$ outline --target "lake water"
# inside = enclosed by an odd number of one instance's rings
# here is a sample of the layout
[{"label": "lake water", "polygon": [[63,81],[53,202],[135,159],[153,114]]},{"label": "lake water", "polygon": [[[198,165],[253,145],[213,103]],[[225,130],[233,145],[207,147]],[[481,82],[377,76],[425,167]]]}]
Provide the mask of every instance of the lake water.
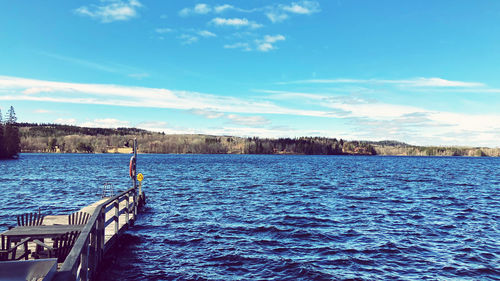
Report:
[{"label": "lake water", "polygon": [[[116,253],[117,258],[108,260],[108,265],[99,277],[103,280],[335,280],[344,279],[367,280],[434,280],[438,279],[483,280],[500,280],[500,158],[307,156],[275,155],[138,155],[138,171],[145,175],[144,186],[148,201],[147,206],[132,229],[128,231]],[[97,200],[103,183],[110,182],[121,191],[131,186],[128,176],[128,155],[24,154],[16,161],[0,161],[0,231],[15,223],[15,215],[40,208],[45,215],[69,213]]]}]

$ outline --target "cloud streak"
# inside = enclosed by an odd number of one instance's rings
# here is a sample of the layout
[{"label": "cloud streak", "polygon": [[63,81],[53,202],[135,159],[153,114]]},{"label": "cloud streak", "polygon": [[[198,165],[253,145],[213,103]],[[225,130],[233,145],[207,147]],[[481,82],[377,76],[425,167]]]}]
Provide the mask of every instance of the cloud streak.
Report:
[{"label": "cloud streak", "polygon": [[424,78],[420,78],[408,79],[397,80],[375,79],[319,79],[299,80],[284,82],[279,82],[276,84],[283,84],[281,85],[292,84],[390,84],[399,86],[418,87],[453,87],[462,88],[483,87],[487,85],[477,82],[453,81],[440,78]]},{"label": "cloud streak", "polygon": [[120,106],[166,108],[187,110],[198,109],[240,113],[261,114],[287,114],[309,116],[324,116],[325,113],[311,110],[292,109],[276,105],[271,102],[216,95],[185,91],[176,91],[167,89],[123,86],[103,84],[88,84],[59,82],[4,76],[0,76],[0,90],[6,90],[10,94],[0,95],[0,100],[16,100],[90,104],[96,104]]}]

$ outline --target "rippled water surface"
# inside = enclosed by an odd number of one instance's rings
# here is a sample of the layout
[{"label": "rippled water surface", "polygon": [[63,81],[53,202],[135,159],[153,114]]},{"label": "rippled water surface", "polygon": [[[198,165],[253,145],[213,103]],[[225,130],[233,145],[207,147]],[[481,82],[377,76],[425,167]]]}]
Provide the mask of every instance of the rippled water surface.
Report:
[{"label": "rippled water surface", "polygon": [[[148,201],[146,208],[135,225],[121,241],[121,245],[100,276],[101,280],[336,280],[340,279],[383,280],[391,279],[412,280],[458,279],[463,280],[500,280],[500,158],[303,156],[255,155],[138,155],[138,171],[145,175],[144,186]],[[74,211],[96,200],[104,182],[111,182],[118,189],[124,190],[131,185],[127,178],[129,155],[69,155],[23,154],[19,161],[0,161],[0,231],[14,224],[14,215],[40,207],[45,214],[59,214]]]}]

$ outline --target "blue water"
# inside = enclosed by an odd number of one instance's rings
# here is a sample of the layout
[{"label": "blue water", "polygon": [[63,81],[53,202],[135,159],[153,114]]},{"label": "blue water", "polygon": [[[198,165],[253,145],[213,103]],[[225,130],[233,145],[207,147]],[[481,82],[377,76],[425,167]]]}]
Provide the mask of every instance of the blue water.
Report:
[{"label": "blue water", "polygon": [[[148,201],[146,208],[135,225],[122,240],[114,258],[109,259],[99,279],[106,280],[339,280],[343,279],[366,280],[500,280],[500,158],[306,156],[254,155],[138,155],[138,171],[145,175],[144,186]],[[96,200],[104,182],[111,182],[117,190],[129,188],[128,171],[128,155],[66,155],[23,154],[19,161],[0,161],[0,231],[15,223],[13,216],[41,206],[44,214],[59,214],[74,211]]]}]

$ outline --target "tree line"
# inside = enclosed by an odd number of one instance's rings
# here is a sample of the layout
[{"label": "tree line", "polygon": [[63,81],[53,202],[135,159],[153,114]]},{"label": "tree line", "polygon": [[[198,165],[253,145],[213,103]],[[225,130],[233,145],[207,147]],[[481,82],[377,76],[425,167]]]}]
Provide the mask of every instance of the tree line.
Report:
[{"label": "tree line", "polygon": [[140,153],[207,154],[294,154],[317,155],[390,155],[413,156],[500,156],[500,148],[415,146],[396,141],[369,142],[365,141],[349,141],[341,139],[320,137],[281,138],[276,139],[262,138],[247,138],[228,136],[194,135],[184,134],[170,135],[133,128],[122,128],[114,129],[92,128],[53,124],[40,124],[20,123],[21,152],[94,153],[129,153],[131,149],[130,140],[137,138]]},{"label": "tree line", "polygon": [[314,137],[288,138],[271,139],[265,138],[246,138],[227,136],[195,135],[169,135],[132,128],[105,129],[99,128],[90,128],[52,124],[38,124],[20,123],[20,128],[22,152],[29,152],[91,153],[104,153],[127,152],[126,147],[130,147],[129,143],[131,139],[137,138],[140,153],[147,153],[208,154],[287,154],[330,155],[353,154],[376,155],[374,147],[366,143],[347,141],[341,139]]},{"label": "tree line", "polygon": [[7,112],[5,117],[5,121],[3,121],[2,114],[0,110],[0,159],[8,159],[17,158],[20,151],[20,141],[19,130],[17,124],[17,120],[15,112],[13,107],[11,106]]}]

